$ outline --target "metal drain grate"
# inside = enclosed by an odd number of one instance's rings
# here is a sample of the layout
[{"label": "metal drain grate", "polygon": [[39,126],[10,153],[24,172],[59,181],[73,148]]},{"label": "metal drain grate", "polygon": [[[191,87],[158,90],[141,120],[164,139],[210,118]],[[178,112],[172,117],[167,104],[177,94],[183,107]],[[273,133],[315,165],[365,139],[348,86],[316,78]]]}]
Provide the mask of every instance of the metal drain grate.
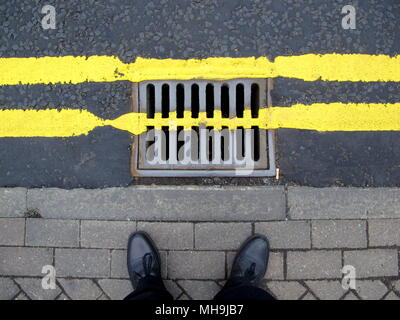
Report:
[{"label": "metal drain grate", "polygon": [[196,119],[202,113],[206,113],[206,118],[212,118],[220,111],[222,118],[243,118],[245,110],[250,110],[252,118],[257,118],[260,106],[265,107],[271,105],[269,91],[273,82],[266,79],[236,79],[222,82],[205,80],[187,81],[145,81],[138,84],[133,84],[132,103],[134,112],[146,113],[149,119],[157,117],[157,113],[163,118],[171,119],[168,126],[157,127],[149,126],[147,132],[134,137],[132,157],[132,172],[134,176],[151,176],[155,177],[166,176],[275,176],[274,131],[256,128],[246,129],[241,127],[231,130],[224,126],[212,127],[204,125],[186,127],[174,125],[174,115],[178,119],[189,117]]}]

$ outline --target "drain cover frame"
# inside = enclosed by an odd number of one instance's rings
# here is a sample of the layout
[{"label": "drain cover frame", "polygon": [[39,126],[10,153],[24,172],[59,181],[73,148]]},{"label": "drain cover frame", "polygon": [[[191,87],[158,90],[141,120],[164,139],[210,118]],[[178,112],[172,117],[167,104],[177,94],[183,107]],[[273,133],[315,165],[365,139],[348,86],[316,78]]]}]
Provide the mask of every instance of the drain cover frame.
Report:
[{"label": "drain cover frame", "polygon": [[[224,114],[221,95],[222,87],[228,87],[229,94],[228,103],[229,115],[225,113],[225,117],[232,118],[236,116],[236,92],[239,84],[243,86],[243,108],[250,109],[252,94],[250,90],[252,85],[256,84],[258,88],[258,107],[272,107],[270,91],[274,88],[272,79],[251,79],[245,78],[221,81],[209,80],[165,80],[145,81],[132,84],[132,112],[147,113],[152,119],[155,113],[163,113],[163,118],[168,116],[162,101],[169,100],[167,108],[169,112],[177,111],[180,103],[184,111],[193,111],[192,101],[193,85],[198,85],[198,100],[197,112],[207,112],[206,101],[206,86],[212,86],[214,98],[214,110],[221,110]],[[135,177],[262,177],[272,177],[276,176],[275,153],[275,130],[257,129],[259,135],[260,159],[254,162],[254,170],[246,170],[232,163],[226,165],[222,163],[217,164],[213,163],[184,164],[180,163],[168,164],[149,165],[145,155],[146,150],[146,136],[150,135],[149,130],[133,138],[131,161],[131,174]],[[153,85],[153,110],[149,111],[148,102],[149,98],[148,85]],[[234,135],[239,135],[240,130],[244,131],[241,139],[245,139],[252,129],[236,129],[228,131]],[[171,93],[176,93],[179,85],[184,93],[179,104],[177,95]],[[168,97],[163,97],[163,86],[168,86]],[[196,132],[210,130],[201,126]],[[168,134],[175,138],[180,133],[178,132],[173,136],[171,130]],[[253,157],[255,147],[252,140],[253,151],[251,150]],[[235,88],[234,92],[230,88]]]}]

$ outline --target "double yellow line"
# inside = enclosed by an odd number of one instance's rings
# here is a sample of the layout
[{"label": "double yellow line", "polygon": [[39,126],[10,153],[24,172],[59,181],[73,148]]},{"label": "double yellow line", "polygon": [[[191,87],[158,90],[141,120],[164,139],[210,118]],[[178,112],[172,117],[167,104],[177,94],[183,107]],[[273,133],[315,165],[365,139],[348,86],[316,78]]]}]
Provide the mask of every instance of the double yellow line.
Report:
[{"label": "double yellow line", "polygon": [[[379,81],[383,82],[400,81],[400,56],[352,54],[329,54],[323,55],[308,54],[299,56],[278,57],[272,62],[265,57],[255,58],[216,58],[179,60],[167,59],[162,60],[137,58],[133,63],[125,64],[114,56],[15,58],[0,58],[0,85],[67,83],[76,84],[86,82],[108,82],[125,80],[136,82],[147,80],[179,80],[198,79],[225,80],[237,78],[262,78],[285,77],[302,79],[306,81]],[[65,137],[87,134],[96,127],[109,125],[136,134],[144,132],[148,126],[182,126],[186,128],[203,124],[219,128],[225,126],[230,128],[258,126],[265,129],[290,128],[324,131],[379,131],[400,130],[400,104],[366,104],[319,103],[310,105],[295,105],[288,108],[276,107],[262,108],[257,119],[251,118],[250,112],[245,112],[244,118],[224,119],[217,111],[211,119],[201,112],[198,118],[192,118],[190,113],[186,112],[183,118],[177,118],[175,113],[171,113],[169,118],[164,119],[157,113],[154,119],[148,119],[144,113],[130,113],[113,120],[101,119],[86,111],[69,109],[40,111],[8,109],[0,110],[0,137]]]}]

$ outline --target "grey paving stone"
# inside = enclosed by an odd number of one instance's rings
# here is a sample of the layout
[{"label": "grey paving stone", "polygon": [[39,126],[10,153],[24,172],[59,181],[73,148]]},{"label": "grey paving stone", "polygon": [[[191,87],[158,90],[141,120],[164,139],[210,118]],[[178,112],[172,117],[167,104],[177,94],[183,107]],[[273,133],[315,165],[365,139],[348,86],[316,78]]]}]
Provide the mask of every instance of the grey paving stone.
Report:
[{"label": "grey paving stone", "polygon": [[368,223],[369,239],[369,246],[400,246],[400,219],[380,219],[374,220],[370,219]]},{"label": "grey paving stone", "polygon": [[350,292],[342,299],[345,300],[359,300],[359,298],[351,292]]},{"label": "grey paving stone", "polygon": [[345,251],[344,254],[344,264],[354,266],[356,270],[356,274],[357,278],[373,277],[390,276],[398,276],[398,255],[397,250],[393,249],[366,249],[368,250]]},{"label": "grey paving stone", "polygon": [[317,220],[312,222],[312,244],[314,248],[367,248],[367,240],[366,221],[360,220]]},{"label": "grey paving stone", "polygon": [[109,279],[102,279],[97,282],[106,294],[109,297],[113,300],[122,300],[129,294],[133,291],[132,285],[130,281],[131,280]]},{"label": "grey paving stone", "polygon": [[158,222],[138,222],[137,230],[144,231],[148,233],[155,242],[155,243],[159,249],[177,250],[182,249],[193,249],[193,224],[191,223]]},{"label": "grey paving stone", "polygon": [[181,296],[176,299],[178,300],[182,300],[183,301],[187,300],[191,300],[186,294],[182,294]]},{"label": "grey paving stone", "polygon": [[0,188],[0,217],[23,217],[27,209],[27,205],[26,198],[27,190],[24,188]]},{"label": "grey paving stone", "polygon": [[66,293],[72,300],[95,300],[99,298],[103,293],[100,288],[96,285],[94,281],[90,279],[58,279],[58,280]]},{"label": "grey paving stone", "polygon": [[289,187],[288,192],[288,196],[289,216],[293,219],[350,219],[354,218],[358,219],[373,218],[400,218],[400,189],[396,188],[372,188],[368,189],[362,188],[322,188],[300,187]]},{"label": "grey paving stone", "polygon": [[395,280],[397,281],[392,282],[392,285],[395,291],[397,291],[400,295],[400,280]]},{"label": "grey paving stone", "polygon": [[307,294],[302,297],[301,300],[317,300],[317,299],[312,293],[308,292],[307,293]]},{"label": "grey paving stone", "polygon": [[61,292],[60,288],[56,285],[56,289],[42,289],[42,278],[16,278],[15,280],[19,285],[24,292],[28,295],[30,299],[35,300],[54,300]]},{"label": "grey paving stone", "polygon": [[280,221],[278,222],[261,222],[255,224],[255,232],[263,234],[269,239],[270,245],[272,249],[298,249],[302,248],[306,249],[311,248],[310,226],[309,222],[301,221]]},{"label": "grey paving stone", "polygon": [[396,295],[392,290],[390,293],[389,291],[389,294],[384,297],[383,300],[400,300],[400,297]]},{"label": "grey paving stone", "polygon": [[283,279],[284,279],[284,257],[283,252],[270,252],[268,266],[266,274],[264,278],[269,280],[270,279],[278,280]]},{"label": "grey paving stone", "polygon": [[316,251],[296,251],[287,253],[287,279],[325,279],[340,278],[342,265],[341,258],[341,252],[335,250],[329,251],[320,250]]},{"label": "grey paving stone", "polygon": [[[266,274],[264,278],[264,279],[271,280],[283,280],[284,278],[284,261],[283,252],[270,252],[268,266]],[[236,254],[236,250],[235,252],[228,252],[227,255],[227,263],[228,277],[231,271],[233,261]]]},{"label": "grey paving stone", "polygon": [[0,275],[13,276],[42,276],[41,272],[43,266],[52,264],[53,256],[53,250],[48,248],[39,248],[17,247],[0,247]]},{"label": "grey paving stone", "polygon": [[216,251],[170,251],[168,257],[168,279],[185,279],[192,280],[203,279],[208,280],[221,279],[225,279],[225,253]]},{"label": "grey paving stone", "polygon": [[195,245],[196,249],[217,250],[233,250],[238,249],[243,242],[251,235],[252,231],[252,227],[250,223],[197,223],[195,226]]},{"label": "grey paving stone", "polygon": [[267,288],[277,299],[282,300],[296,300],[300,298],[307,290],[305,287],[298,282],[294,281],[272,281],[267,283]]},{"label": "grey paving stone", "polygon": [[9,245],[22,246],[24,245],[25,223],[25,219],[21,218],[0,218],[0,245]]},{"label": "grey paving stone", "polygon": [[103,293],[104,294],[99,295],[101,296],[96,299],[97,300],[110,300],[107,295]]},{"label": "grey paving stone", "polygon": [[310,289],[319,299],[324,300],[337,300],[344,296],[347,292],[349,290],[344,290],[342,287],[341,282],[337,280],[325,280],[317,281],[319,280],[315,280],[313,281],[307,281],[306,284]]},{"label": "grey paving stone", "polygon": [[119,278],[128,279],[129,277],[127,267],[127,251],[125,250],[113,250],[111,253],[111,277],[115,278]]},{"label": "grey paving stone", "polygon": [[192,300],[210,300],[220,291],[220,287],[213,281],[190,280],[180,280],[178,282],[189,296]]},{"label": "grey paving stone", "polygon": [[15,297],[20,290],[18,287],[11,278],[0,278],[0,300],[10,300]]},{"label": "grey paving stone", "polygon": [[136,231],[136,222],[132,221],[81,221],[81,247],[98,248],[117,248],[126,249],[129,237],[132,233]]},{"label": "grey paving stone", "polygon": [[55,251],[55,265],[58,276],[65,277],[76,277],[99,278],[109,277],[110,268],[110,251],[103,249],[57,249]]},{"label": "grey paving stone", "polygon": [[42,219],[34,218],[32,219],[27,219],[26,224],[26,245],[31,246],[65,247],[79,247],[79,221],[75,220]]},{"label": "grey paving stone", "polygon": [[171,186],[153,187],[136,186],[127,188],[114,188],[90,190],[82,189],[65,190],[52,188],[44,189],[30,189],[27,195],[29,209],[38,209],[43,217],[48,218],[89,219],[144,220],[205,221],[230,221],[234,220],[243,221],[274,220],[281,220],[285,218],[285,199],[283,186],[263,187],[239,187],[187,186],[181,187]]},{"label": "grey paving stone", "polygon": [[378,280],[357,280],[356,283],[356,291],[359,296],[364,300],[378,300],[382,298],[388,291],[387,287],[380,281]]},{"label": "grey paving stone", "polygon": [[66,296],[66,295],[62,293],[62,294],[59,295],[56,300],[70,300],[70,298]]},{"label": "grey paving stone", "polygon": [[14,300],[30,300],[26,294],[25,294],[22,290]]},{"label": "grey paving stone", "polygon": [[[127,268],[127,250],[113,250],[111,253],[111,277],[116,278],[129,279],[129,276]],[[162,277],[165,278],[167,277],[167,251],[160,251]]]},{"label": "grey paving stone", "polygon": [[126,250],[113,250],[111,253],[111,277],[114,278],[118,278],[129,279],[127,264]]},{"label": "grey paving stone", "polygon": [[164,283],[168,291],[170,292],[174,299],[177,299],[183,292],[181,288],[177,285],[176,281],[170,280],[164,280]]}]

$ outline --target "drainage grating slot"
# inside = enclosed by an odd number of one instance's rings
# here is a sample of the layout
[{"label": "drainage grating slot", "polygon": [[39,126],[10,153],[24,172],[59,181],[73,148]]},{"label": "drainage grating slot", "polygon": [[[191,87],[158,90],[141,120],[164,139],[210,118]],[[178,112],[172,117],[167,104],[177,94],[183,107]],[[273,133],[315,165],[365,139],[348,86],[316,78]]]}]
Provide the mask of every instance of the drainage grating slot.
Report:
[{"label": "drainage grating slot", "polygon": [[210,126],[203,124],[186,127],[174,124],[174,119],[199,118],[200,113],[205,113],[206,117],[211,119],[220,113],[222,119],[243,118],[246,110],[251,114],[251,118],[257,118],[260,109],[271,105],[269,92],[272,81],[265,79],[236,79],[222,82],[202,80],[190,81],[145,81],[133,85],[133,111],[147,114],[147,118],[170,118],[169,125],[159,127],[149,126],[147,131],[139,136],[134,137],[132,160],[132,173],[136,176],[151,176],[155,177],[168,176],[275,176],[274,131],[262,129],[255,126],[245,129],[240,126],[233,130],[223,126]]}]

